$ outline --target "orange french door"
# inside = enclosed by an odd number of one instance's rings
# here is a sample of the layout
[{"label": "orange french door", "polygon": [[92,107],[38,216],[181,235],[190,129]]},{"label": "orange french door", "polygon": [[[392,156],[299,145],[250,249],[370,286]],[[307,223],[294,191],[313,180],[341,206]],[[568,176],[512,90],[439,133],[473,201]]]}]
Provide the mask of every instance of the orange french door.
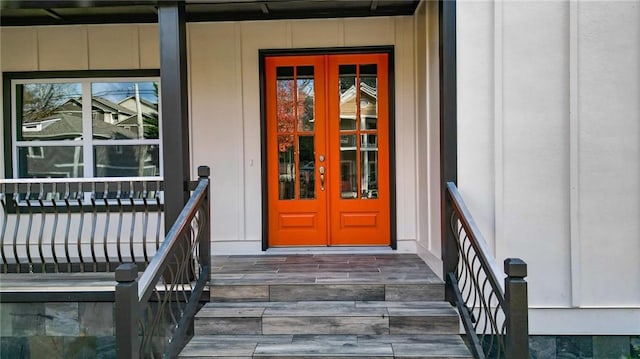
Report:
[{"label": "orange french door", "polygon": [[265,58],[266,100],[266,126],[268,225],[268,241],[270,246],[384,245],[390,245],[390,223],[388,69],[388,54],[350,54],[346,55],[278,56]]}]

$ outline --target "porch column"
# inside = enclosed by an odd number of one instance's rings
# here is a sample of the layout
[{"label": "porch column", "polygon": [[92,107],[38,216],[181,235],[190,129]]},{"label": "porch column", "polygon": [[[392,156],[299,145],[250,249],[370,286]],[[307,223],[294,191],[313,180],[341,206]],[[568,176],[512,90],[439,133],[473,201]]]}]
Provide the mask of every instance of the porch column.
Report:
[{"label": "porch column", "polygon": [[185,5],[183,1],[168,2],[164,1],[158,3],[158,14],[160,53],[161,99],[163,146],[163,157],[165,192],[164,204],[165,222],[165,233],[167,233],[176,220],[180,212],[189,199],[188,182],[190,178],[188,104]]},{"label": "porch column", "polygon": [[[452,202],[447,199],[447,182],[453,182],[457,184],[457,99],[456,56],[456,0],[439,0],[439,34],[440,50],[439,55],[440,77],[440,150],[441,182],[441,211],[442,215],[441,222],[443,273],[446,278],[447,273],[454,272],[458,261],[458,254],[454,234],[451,228],[450,220],[453,212]],[[451,286],[447,285],[445,291],[445,299],[453,303],[455,299]]]}]

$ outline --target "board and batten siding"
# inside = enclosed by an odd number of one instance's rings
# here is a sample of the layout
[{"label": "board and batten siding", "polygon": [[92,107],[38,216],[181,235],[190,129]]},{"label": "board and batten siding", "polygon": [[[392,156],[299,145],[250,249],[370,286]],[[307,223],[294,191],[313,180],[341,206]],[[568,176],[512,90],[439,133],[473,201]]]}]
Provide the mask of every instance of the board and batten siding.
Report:
[{"label": "board and batten siding", "polygon": [[[399,17],[351,18],[341,19],[191,23],[187,25],[191,162],[195,179],[197,165],[208,165],[212,170],[212,239],[214,252],[221,254],[259,253],[261,249],[262,223],[261,206],[262,191],[261,178],[260,105],[258,50],[266,49],[342,47],[392,45],[395,49],[395,70],[397,221],[398,247],[400,251],[416,252],[416,146],[414,104],[414,35],[413,16]],[[135,25],[99,25],[8,27],[0,28],[0,67],[2,71],[36,71],[159,68],[159,51],[157,24]]]},{"label": "board and batten siding", "polygon": [[442,278],[440,212],[440,168],[439,79],[439,40],[438,3],[433,1],[424,1],[419,4],[414,16],[415,68],[416,150],[415,162],[417,183],[417,210],[418,216],[416,245],[418,253]]},{"label": "board and batten siding", "polygon": [[458,1],[458,137],[460,190],[500,263],[506,257],[522,257],[529,265],[530,334],[639,334],[640,327],[640,1]]}]

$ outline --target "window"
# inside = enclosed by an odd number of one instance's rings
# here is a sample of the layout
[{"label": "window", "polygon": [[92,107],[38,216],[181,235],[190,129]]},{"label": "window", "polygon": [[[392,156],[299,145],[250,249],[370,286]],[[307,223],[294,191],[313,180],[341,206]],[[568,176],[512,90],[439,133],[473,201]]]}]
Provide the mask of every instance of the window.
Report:
[{"label": "window", "polygon": [[12,150],[13,177],[26,178],[49,177],[128,177],[161,176],[162,172],[159,103],[159,79],[155,77],[119,77],[121,78],[11,79]]}]

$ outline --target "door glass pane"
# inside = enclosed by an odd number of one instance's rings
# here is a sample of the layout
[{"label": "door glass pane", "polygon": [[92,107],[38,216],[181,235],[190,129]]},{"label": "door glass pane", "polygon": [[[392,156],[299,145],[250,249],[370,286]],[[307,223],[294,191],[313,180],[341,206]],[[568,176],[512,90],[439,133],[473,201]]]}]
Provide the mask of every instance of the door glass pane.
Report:
[{"label": "door glass pane", "polygon": [[92,98],[92,127],[94,139],[159,139],[158,116],[158,82],[99,82],[91,84]]},{"label": "door glass pane", "polygon": [[340,130],[356,130],[356,85],[356,65],[339,65],[339,78],[340,100]]},{"label": "door glass pane", "polygon": [[314,128],[314,70],[313,66],[302,66],[296,68],[297,101],[298,131],[305,132],[312,132]]},{"label": "door glass pane", "polygon": [[371,65],[360,65],[360,112],[361,122],[360,129],[369,130],[373,130],[377,129],[377,67],[376,63]]},{"label": "door glass pane", "polygon": [[340,162],[341,198],[358,198],[357,181],[357,169],[358,171],[357,158],[356,135],[340,135]]},{"label": "door glass pane", "polygon": [[277,125],[278,133],[293,133],[295,128],[294,93],[294,87],[293,74],[294,68],[289,66],[290,67],[277,67],[276,72],[277,79],[276,82],[277,90],[276,97]]},{"label": "door glass pane", "polygon": [[17,141],[39,140],[43,141],[50,140],[81,140],[83,131],[82,122],[82,102],[81,85],[77,83],[31,83],[17,86],[17,117],[18,125]]},{"label": "door glass pane", "polygon": [[94,174],[98,177],[124,177],[147,176],[156,176],[160,175],[159,166],[159,149],[157,145],[102,145],[100,146],[94,146]]},{"label": "door glass pane", "polygon": [[300,187],[299,199],[315,199],[315,187],[314,185],[315,181],[314,177],[315,171],[314,140],[314,136],[301,136],[299,139],[299,157],[300,175],[299,179]]},{"label": "door glass pane", "polygon": [[83,153],[83,148],[80,146],[44,146],[40,147],[18,147],[19,165],[20,178],[72,178],[84,176]]},{"label": "door glass pane", "polygon": [[295,150],[294,141],[294,135],[282,135],[278,136],[279,178],[279,199],[284,200],[291,199],[295,199],[295,165],[294,148]]},{"label": "door glass pane", "polygon": [[378,198],[378,164],[377,162],[378,156],[377,135],[373,134],[361,134],[361,148],[360,146],[361,153],[360,157],[361,163],[361,193],[363,199],[372,198]]}]

